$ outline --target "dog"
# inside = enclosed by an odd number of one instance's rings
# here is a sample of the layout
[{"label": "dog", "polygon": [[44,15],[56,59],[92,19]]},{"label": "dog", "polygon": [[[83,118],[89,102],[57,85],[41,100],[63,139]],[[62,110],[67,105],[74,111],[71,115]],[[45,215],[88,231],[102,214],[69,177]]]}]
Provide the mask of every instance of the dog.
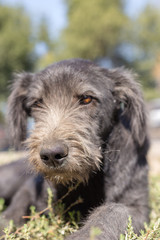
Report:
[{"label": "dog", "polygon": [[[85,240],[89,239],[90,233],[92,227],[98,227],[101,233],[95,238],[99,240],[110,240],[119,239],[120,234],[125,232],[127,225],[129,216],[131,216],[135,233],[138,233],[149,220],[148,193],[148,167],[146,156],[149,146],[149,142],[147,134],[146,117],[145,107],[139,83],[134,80],[138,77],[129,70],[124,68],[110,69],[102,68],[90,61],[81,59],[71,59],[62,61],[49,66],[42,71],[34,74],[30,73],[24,73],[15,75],[15,79],[11,89],[11,94],[8,101],[9,108],[8,113],[9,130],[15,146],[18,146],[25,141],[29,154],[29,161],[35,170],[53,184],[56,197],[58,199],[65,195],[71,183],[75,184],[79,183],[78,187],[63,199],[66,208],[72,204],[80,195],[83,200],[83,202],[71,208],[80,211],[84,225],[76,232],[67,237],[67,240]],[[26,141],[27,129],[27,117],[31,117],[35,120],[35,125],[29,138]]]}]

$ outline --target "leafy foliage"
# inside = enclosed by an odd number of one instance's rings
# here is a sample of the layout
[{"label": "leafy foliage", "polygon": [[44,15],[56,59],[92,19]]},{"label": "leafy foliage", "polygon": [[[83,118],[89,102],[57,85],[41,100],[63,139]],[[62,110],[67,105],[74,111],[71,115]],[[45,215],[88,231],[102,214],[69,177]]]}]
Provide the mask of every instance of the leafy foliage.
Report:
[{"label": "leafy foliage", "polygon": [[[79,213],[70,212],[70,217],[68,222],[64,221],[63,217],[64,211],[64,207],[60,201],[57,202],[56,207],[56,215],[55,212],[55,208],[53,211],[52,202],[53,196],[51,191],[49,188],[48,193],[49,194],[48,201],[48,208],[41,212],[37,213],[34,207],[31,208],[31,217],[25,217],[31,219],[20,228],[15,228],[13,222],[11,221],[9,226],[4,230],[5,235],[1,237],[0,240],[5,236],[5,240],[10,240],[15,239],[17,240],[30,239],[37,240],[35,239],[44,240],[42,239],[51,240],[63,240],[65,236],[77,230],[79,227],[77,223],[79,220]],[[120,235],[120,240],[156,240],[160,239],[160,177],[151,177],[150,183],[150,187],[151,191],[150,190],[151,221],[149,225],[145,224],[145,231],[141,231],[140,237],[136,235],[134,232],[132,225],[132,221],[130,217],[129,219],[128,226],[125,235]],[[90,240],[94,239],[101,233],[100,229],[96,228],[92,228],[90,234]],[[82,199],[78,199],[78,201],[74,204],[78,203]],[[47,212],[49,213],[47,215],[43,214]],[[2,206],[5,204],[2,202]]]},{"label": "leafy foliage", "polygon": [[122,40],[123,33],[126,25],[127,25],[127,18],[124,14],[122,10],[122,5],[121,1],[117,0],[112,1],[108,0],[96,0],[90,1],[66,0],[68,7],[68,25],[62,34],[61,38],[64,47],[62,55],[60,58],[71,58],[75,57],[86,58],[93,60],[100,59],[107,56],[111,56],[115,48]]},{"label": "leafy foliage", "polygon": [[160,19],[160,10],[150,5],[147,5],[142,12],[137,18],[133,20],[132,24],[132,28],[130,30],[130,36],[129,40],[132,45],[134,45],[134,49],[133,56],[132,65],[136,70],[142,77],[144,86],[147,87],[155,87],[155,80],[153,74],[153,70],[160,52],[159,53],[160,31],[159,25]]},{"label": "leafy foliage", "polygon": [[145,231],[141,231],[141,235],[139,237],[136,233],[135,235],[132,224],[132,221],[130,217],[129,220],[127,230],[125,236],[123,235],[120,236],[120,240],[155,240],[160,238],[160,219],[158,219],[156,223],[152,226],[149,226],[149,228],[146,224],[145,229]]},{"label": "leafy foliage", "polygon": [[[36,69],[37,70],[41,69],[54,61],[70,58],[85,58],[90,59],[104,65],[111,66],[119,66],[124,65],[134,69],[140,76],[141,81],[147,92],[146,96],[148,97],[148,89],[156,89],[157,79],[159,79],[159,74],[155,77],[153,72],[158,60],[159,54],[160,31],[159,27],[160,15],[159,9],[149,5],[135,18],[129,18],[125,11],[126,1],[122,0],[92,0],[94,1],[64,0],[68,10],[67,18],[67,23],[64,29],[58,39],[54,39],[51,35],[48,28],[48,24],[46,20],[42,18],[41,22],[33,34],[33,27],[29,17],[22,8],[16,8],[10,7],[0,4],[0,95],[5,97],[8,91],[6,86],[11,78],[11,72]],[[36,57],[36,49],[46,49]],[[151,93],[148,98],[155,96]],[[157,90],[157,96],[160,97]]]},{"label": "leafy foliage", "polygon": [[138,237],[136,233],[135,235],[132,225],[132,221],[131,218],[129,218],[127,230],[125,235],[121,235],[120,238],[120,240],[159,240],[160,238],[160,177],[150,177],[150,205],[151,209],[150,218],[151,220],[149,225],[145,224],[145,231],[141,231],[140,237],[139,235]]},{"label": "leafy foliage", "polygon": [[5,96],[7,92],[7,86],[8,82],[11,78],[11,73],[15,71],[29,70],[33,68],[33,49],[34,45],[32,40],[31,42],[32,35],[31,24],[29,17],[26,14],[22,8],[16,8],[0,5],[0,92],[1,96]]},{"label": "leafy foliage", "polygon": [[[72,232],[76,231],[77,228],[78,230],[78,226],[76,222],[79,220],[79,214],[77,214],[77,215],[73,212],[70,213],[70,221],[66,223],[63,218],[64,207],[60,200],[56,205],[56,210],[52,208],[52,203],[53,197],[52,192],[49,188],[48,191],[48,208],[47,208],[42,211],[37,213],[35,210],[35,207],[31,207],[31,216],[27,216],[23,218],[29,218],[29,221],[21,227],[17,229],[14,225],[13,221],[11,219],[9,226],[6,228],[4,230],[5,235],[1,237],[0,238],[1,239],[5,238],[5,240],[10,240],[15,239],[19,240],[26,239],[38,240],[36,239],[42,240],[46,239],[47,240],[58,240],[56,239],[62,240],[64,237]],[[55,214],[56,211],[56,216]]]},{"label": "leafy foliage", "polygon": [[[68,9],[67,22],[68,23],[62,32],[56,43],[50,44],[53,40],[48,38],[44,30],[43,32],[49,49],[38,63],[38,67],[43,67],[55,61],[71,58],[81,58],[90,59],[104,65],[111,66],[120,66],[124,65],[135,70],[140,76],[140,80],[146,91],[149,89],[156,89],[156,80],[153,71],[159,54],[160,30],[158,26],[160,19],[160,11],[154,7],[147,5],[143,11],[135,18],[129,18],[125,12],[125,7],[128,1],[118,0],[95,0],[91,1],[65,0],[66,5]],[[155,97],[154,93],[149,95],[149,96]],[[160,97],[160,93],[155,95]]]}]

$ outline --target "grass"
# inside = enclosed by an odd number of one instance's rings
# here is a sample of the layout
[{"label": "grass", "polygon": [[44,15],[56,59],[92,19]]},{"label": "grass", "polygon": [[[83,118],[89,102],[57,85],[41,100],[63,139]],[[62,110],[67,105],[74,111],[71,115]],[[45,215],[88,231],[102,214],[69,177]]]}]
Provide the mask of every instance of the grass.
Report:
[{"label": "grass", "polygon": [[[4,235],[0,239],[11,240],[15,239],[18,240],[28,240],[30,239],[35,240],[39,239],[40,240],[63,240],[65,236],[75,231],[79,228],[77,221],[79,218],[79,213],[70,212],[70,217],[68,222],[66,223],[63,218],[64,211],[64,207],[60,201],[57,202],[56,207],[56,216],[52,207],[52,201],[53,197],[52,193],[50,189],[48,189],[48,208],[41,212],[36,212],[34,207],[31,207],[31,216],[25,217],[30,220],[20,228],[16,228],[11,220],[8,227],[4,229]],[[133,230],[131,218],[129,220],[128,227],[125,234],[120,236],[120,240],[160,240],[160,177],[150,177],[150,203],[151,211],[150,216],[151,220],[149,225],[145,224],[145,231],[141,231],[140,237],[136,235]],[[95,236],[100,235],[100,230],[97,228],[92,228],[90,234],[90,240],[96,240]],[[0,202],[0,208],[2,211],[4,203],[2,199]],[[48,215],[43,214],[48,211]],[[82,200],[79,198],[78,202]]]},{"label": "grass", "polygon": [[[53,197],[52,192],[49,188],[48,191],[48,207],[42,211],[40,212],[36,212],[34,206],[31,207],[31,216],[24,216],[24,218],[28,218],[29,220],[28,222],[21,227],[17,228],[14,225],[13,221],[11,220],[8,227],[4,229],[4,235],[0,237],[0,239],[11,240],[15,239],[20,240],[27,240],[31,239],[34,240],[40,239],[38,240],[58,240],[63,240],[65,236],[77,230],[78,228],[77,222],[79,218],[79,214],[73,213],[75,212],[70,213],[70,219],[71,220],[66,223],[63,218],[64,208],[64,207],[61,202],[62,201],[57,202],[56,207],[56,212],[59,214],[55,214],[52,207],[52,201]],[[4,203],[2,199],[1,199],[0,203],[1,205],[0,209],[2,210],[4,205]],[[48,212],[48,214],[47,215],[44,213]]]},{"label": "grass", "polygon": [[153,89],[149,88],[146,88],[144,92],[144,96],[145,100],[149,101],[150,100],[157,99],[155,98],[160,98],[160,92],[158,88],[153,88],[155,89],[151,88]]},{"label": "grass", "polygon": [[[7,228],[4,229],[4,235],[0,237],[0,239],[11,240],[15,239],[18,240],[54,240],[63,240],[65,236],[69,235],[71,233],[76,231],[79,227],[77,223],[80,217],[79,213],[74,212],[70,212],[70,217],[68,221],[64,221],[63,216],[65,212],[64,207],[61,202],[61,200],[56,203],[56,215],[54,212],[52,206],[52,201],[53,197],[52,193],[50,189],[48,189],[48,208],[43,210],[42,212],[36,212],[35,208],[31,206],[31,216],[25,216],[29,220],[22,227],[16,228],[11,220]],[[160,164],[159,153],[153,156],[156,152],[154,148],[152,148],[153,154],[151,150],[149,157],[150,163],[154,163],[151,167],[151,171],[149,179],[150,179],[150,206],[151,210],[150,217],[151,220],[149,225],[145,225],[145,231],[141,231],[141,234],[138,236],[134,233],[131,220],[129,217],[128,226],[124,235],[121,235],[119,240],[160,240],[160,179],[159,168]],[[90,240],[95,240],[96,236],[100,234],[100,229],[96,228],[92,228],[90,232]],[[4,210],[4,200],[0,198],[0,211]],[[74,204],[78,203],[82,199],[78,199]],[[13,156],[12,156],[14,161],[14,154]],[[152,160],[155,159],[155,161]]]},{"label": "grass", "polygon": [[150,177],[150,206],[151,210],[150,217],[150,223],[149,225],[145,224],[145,231],[141,231],[141,234],[138,236],[134,233],[132,225],[132,221],[130,217],[129,219],[128,226],[125,235],[120,235],[120,240],[160,240],[160,177]]}]

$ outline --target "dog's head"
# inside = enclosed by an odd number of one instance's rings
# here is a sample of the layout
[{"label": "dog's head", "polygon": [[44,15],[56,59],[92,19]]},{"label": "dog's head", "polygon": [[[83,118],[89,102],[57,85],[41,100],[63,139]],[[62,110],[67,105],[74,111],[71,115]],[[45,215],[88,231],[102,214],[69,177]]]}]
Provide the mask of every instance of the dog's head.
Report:
[{"label": "dog's head", "polygon": [[15,145],[18,145],[26,139],[27,117],[32,116],[35,121],[35,127],[27,141],[30,161],[34,164],[37,170],[43,173],[52,180],[56,179],[62,182],[67,182],[74,179],[85,181],[89,178],[90,174],[98,170],[102,163],[104,147],[114,127],[120,124],[129,131],[134,141],[139,146],[143,145],[146,134],[146,126],[144,105],[139,86],[134,80],[134,75],[127,70],[122,69],[110,70],[101,68],[89,61],[74,59],[60,62],[52,65],[37,74],[25,73],[19,74],[15,76],[15,80],[12,87],[12,91],[8,101],[9,105],[8,117],[12,138]]}]

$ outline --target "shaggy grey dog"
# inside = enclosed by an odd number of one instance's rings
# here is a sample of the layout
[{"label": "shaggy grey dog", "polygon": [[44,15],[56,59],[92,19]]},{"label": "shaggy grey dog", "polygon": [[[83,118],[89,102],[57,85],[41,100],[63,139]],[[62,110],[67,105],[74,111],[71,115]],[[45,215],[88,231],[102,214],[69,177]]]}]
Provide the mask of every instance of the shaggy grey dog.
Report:
[{"label": "shaggy grey dog", "polygon": [[76,201],[79,195],[84,201],[72,208],[80,211],[84,224],[81,229],[66,239],[85,240],[89,239],[90,231],[92,227],[97,227],[101,230],[101,234],[95,239],[102,240],[110,240],[119,239],[119,235],[125,231],[129,216],[131,216],[133,222],[134,230],[138,233],[148,219],[149,210],[148,207],[148,182],[147,178],[148,168],[146,160],[146,156],[148,148],[148,141],[146,133],[146,120],[144,104],[139,85],[134,79],[136,77],[131,72],[122,68],[118,69],[108,70],[100,67],[89,61],[77,59],[63,61],[52,65],[37,74],[25,73],[16,75],[11,94],[9,98],[9,116],[10,130],[15,146],[26,139],[26,135],[27,117],[32,116],[35,121],[35,127],[27,141],[30,163],[33,165],[37,172],[43,175],[53,183],[55,194],[57,199],[63,196],[67,191],[71,183],[79,183],[79,186],[63,199],[66,208]]}]

